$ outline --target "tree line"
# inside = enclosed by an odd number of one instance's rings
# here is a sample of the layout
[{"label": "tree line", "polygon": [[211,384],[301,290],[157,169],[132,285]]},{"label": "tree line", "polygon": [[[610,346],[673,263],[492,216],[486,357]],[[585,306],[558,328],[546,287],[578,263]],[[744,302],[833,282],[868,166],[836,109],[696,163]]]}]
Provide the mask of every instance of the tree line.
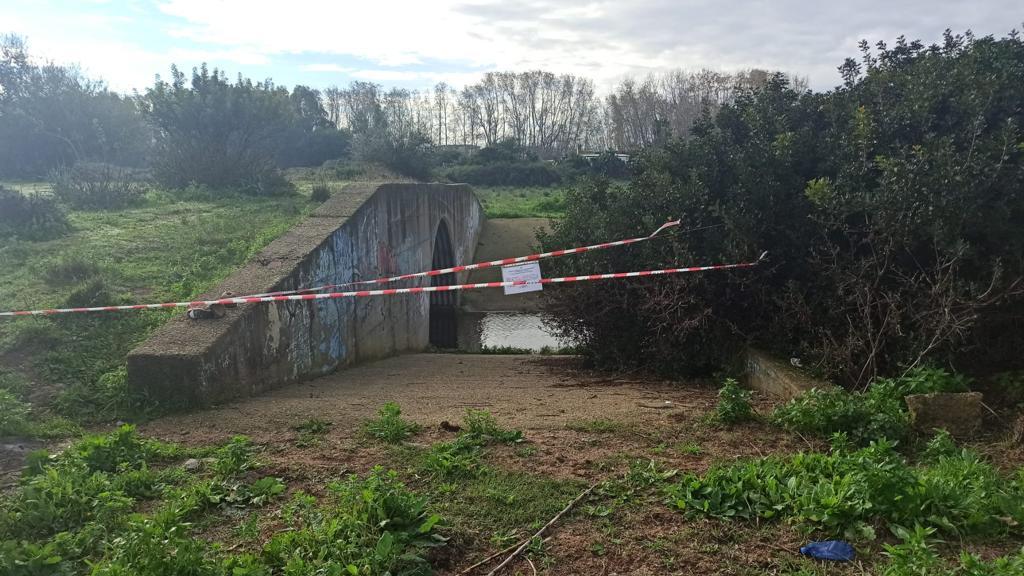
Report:
[{"label": "tree line", "polygon": [[[329,87],[322,93],[329,120],[336,125],[349,127],[355,133],[364,133],[376,126],[387,126],[394,138],[405,138],[416,132],[438,146],[453,145],[492,146],[507,140],[544,158],[558,158],[582,150],[606,150],[635,151],[685,135],[702,114],[711,113],[733,100],[738,92],[764,86],[772,72],[755,69],[730,74],[706,70],[691,72],[677,70],[640,79],[626,78],[603,99],[598,94],[592,80],[580,76],[539,71],[486,73],[480,81],[458,90],[441,81],[431,90],[384,89],[375,83],[353,82],[348,88]],[[792,85],[807,90],[807,80],[791,76]]]},{"label": "tree line", "polygon": [[141,93],[117,94],[100,82],[86,77],[77,67],[35,62],[22,38],[11,35],[0,37],[0,178],[41,177],[58,167],[87,161],[134,167],[150,167],[167,184],[177,186],[195,182],[218,186],[230,185],[262,192],[275,187],[277,168],[319,165],[329,159],[349,157],[382,163],[411,176],[426,176],[432,164],[431,150],[457,146],[488,147],[510,142],[539,159],[565,158],[580,150],[639,150],[686,134],[697,118],[733,100],[740,91],[763,85],[771,74],[760,69],[726,75],[706,70],[693,73],[678,71],[637,80],[627,78],[602,99],[590,78],[541,71],[485,73],[480,81],[457,90],[443,81],[430,90],[387,89],[375,83],[354,81],[346,88],[331,87],[322,91],[299,85],[289,89],[269,81],[255,82],[240,76],[232,82],[223,71],[200,66],[189,74],[172,66],[169,79],[158,79]]}]

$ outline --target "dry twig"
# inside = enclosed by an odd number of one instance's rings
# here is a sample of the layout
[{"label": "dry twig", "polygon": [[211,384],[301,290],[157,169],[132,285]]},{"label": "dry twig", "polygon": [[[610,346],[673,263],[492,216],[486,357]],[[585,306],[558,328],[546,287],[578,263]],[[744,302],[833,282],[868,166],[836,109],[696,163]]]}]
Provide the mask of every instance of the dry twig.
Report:
[{"label": "dry twig", "polygon": [[526,549],[532,540],[541,536],[545,530],[555,523],[577,503],[592,491],[599,484],[594,484],[585,490],[574,499],[564,508],[534,534],[520,545],[515,551],[493,570],[489,572],[487,576],[493,576],[500,570],[507,565]]}]

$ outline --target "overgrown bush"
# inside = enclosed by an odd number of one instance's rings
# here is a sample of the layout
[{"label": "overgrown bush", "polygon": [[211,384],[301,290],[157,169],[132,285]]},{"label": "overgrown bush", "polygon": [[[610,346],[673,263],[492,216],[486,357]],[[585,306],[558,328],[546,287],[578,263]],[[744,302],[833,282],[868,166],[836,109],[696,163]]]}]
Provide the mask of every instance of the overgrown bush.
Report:
[{"label": "overgrown bush", "polygon": [[70,228],[65,212],[52,196],[37,194],[22,194],[21,192],[0,186],[0,238],[16,237],[34,241],[50,240],[64,235]]},{"label": "overgrown bush", "polygon": [[326,181],[317,181],[312,185],[310,199],[314,203],[322,203],[327,201],[332,196],[333,192],[332,188]]},{"label": "overgrown bush", "polygon": [[892,443],[883,440],[858,450],[849,450],[840,438],[830,454],[800,454],[787,458],[771,457],[715,466],[703,475],[688,474],[665,490],[672,504],[688,514],[727,518],[758,519],[786,519],[809,531],[850,538],[875,538],[876,528],[920,525],[946,534],[962,536],[1007,534],[1019,530],[1019,524],[1024,518],[1024,476],[1006,478],[974,452],[964,450],[956,454],[939,456],[935,462],[918,467],[911,466],[895,451]]},{"label": "overgrown bush", "polygon": [[156,148],[153,158],[154,178],[170,188],[184,188],[196,184],[222,190],[235,190],[252,195],[271,195],[291,191],[291,186],[278,171],[275,159],[280,150],[289,143],[278,136],[288,133],[297,120],[287,90],[278,90],[271,82],[257,83],[240,78],[232,84],[220,70],[209,71],[205,65],[193,70],[188,82],[184,73],[172,66],[170,83],[162,80],[147,90],[144,98],[146,115],[156,129]]},{"label": "overgrown bush", "polygon": [[[865,48],[861,62],[850,60],[842,68],[845,85],[826,94],[796,91],[779,75],[759,89],[741,91],[735,101],[695,126],[690,137],[644,153],[635,160],[629,186],[585,180],[566,196],[566,215],[542,241],[545,250],[563,248],[646,234],[668,219],[682,216],[688,227],[716,226],[634,246],[552,261],[550,275],[639,270],[669,266],[753,261],[766,249],[771,259],[754,269],[708,272],[597,285],[585,283],[545,292],[546,311],[560,330],[585,345],[596,363],[612,367],[648,366],[674,375],[712,372],[727,364],[748,343],[800,361],[819,374],[854,387],[929,361],[967,371],[1009,369],[1019,365],[1020,322],[1024,317],[1024,194],[1024,153],[1019,128],[1024,122],[1024,42],[1018,35],[999,39],[949,35],[935,47],[900,39],[894,47]],[[981,354],[992,345],[1004,352],[997,356]]]},{"label": "overgrown bush", "polygon": [[383,130],[374,130],[355,136],[354,145],[356,156],[364,162],[380,164],[401,175],[420,180],[430,179],[433,168],[433,161],[429,137],[419,132],[412,132],[401,137],[397,137]]},{"label": "overgrown bush", "polygon": [[890,379],[878,379],[862,392],[849,392],[840,388],[812,389],[775,410],[772,416],[774,422],[790,430],[827,437],[835,433],[845,433],[853,443],[860,445],[884,438],[900,442],[910,435],[909,417],[904,399],[907,395],[940,392],[961,392],[967,390],[965,377],[936,368],[922,367],[913,370],[903,377]]},{"label": "overgrown bush", "polygon": [[78,163],[72,166],[61,166],[51,171],[49,178],[53,194],[70,207],[80,210],[117,210],[136,204],[142,200],[146,189],[139,171],[105,164],[91,163]]}]

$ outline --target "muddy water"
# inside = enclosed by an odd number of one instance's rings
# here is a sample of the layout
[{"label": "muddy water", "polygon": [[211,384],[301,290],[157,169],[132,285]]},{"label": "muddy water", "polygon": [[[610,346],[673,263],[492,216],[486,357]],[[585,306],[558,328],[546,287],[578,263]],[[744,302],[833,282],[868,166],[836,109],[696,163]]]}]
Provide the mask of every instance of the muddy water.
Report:
[{"label": "muddy water", "polygon": [[458,331],[460,349],[468,351],[479,351],[484,345],[490,348],[501,347],[513,347],[538,351],[544,347],[557,348],[567,346],[572,343],[558,339],[545,328],[539,314],[516,312],[486,312],[480,313],[460,312]]}]

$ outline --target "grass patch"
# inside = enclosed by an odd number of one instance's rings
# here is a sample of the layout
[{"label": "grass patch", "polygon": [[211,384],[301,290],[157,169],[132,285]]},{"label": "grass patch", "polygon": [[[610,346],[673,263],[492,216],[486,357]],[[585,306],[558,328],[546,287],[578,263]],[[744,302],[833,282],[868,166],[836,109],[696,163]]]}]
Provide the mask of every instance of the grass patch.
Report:
[{"label": "grass patch", "polygon": [[623,423],[605,419],[592,419],[588,420],[571,420],[564,426],[569,430],[586,433],[613,433],[622,431],[624,427]]},{"label": "grass patch", "polygon": [[564,216],[565,210],[564,200],[565,194],[563,190],[557,188],[535,187],[501,187],[473,186],[474,191],[480,199],[487,218],[526,218],[530,217],[553,218],[560,218]]},{"label": "grass patch", "polygon": [[333,423],[316,418],[312,418],[299,423],[291,428],[300,434],[295,444],[300,447],[306,447],[318,445],[329,430]]},{"label": "grass patch", "polygon": [[[6,307],[22,309],[55,307],[70,304],[129,303],[192,298],[221,280],[313,208],[303,196],[263,198],[225,196],[186,201],[160,191],[150,193],[141,206],[102,212],[73,211],[68,214],[71,232],[60,240],[37,242],[14,240],[0,244],[0,299]],[[181,312],[148,311],[44,318],[13,319],[0,323],[0,353],[16,354],[42,384],[58,391],[58,409],[64,416],[86,422],[138,416],[127,408],[126,390],[115,381],[99,382],[103,376],[120,370],[128,351],[169,318]]]},{"label": "grass patch", "polygon": [[526,530],[536,530],[560,510],[583,489],[583,484],[577,481],[552,479],[548,477],[488,468],[483,473],[451,483],[436,483],[431,485],[433,509],[444,517],[455,531],[467,534],[514,534],[516,538],[526,537]]},{"label": "grass patch", "polygon": [[395,444],[403,441],[419,432],[422,427],[417,423],[405,420],[401,416],[401,408],[397,403],[388,402],[379,410],[377,418],[367,421],[364,425],[364,430],[369,437],[388,443]]},{"label": "grass patch", "polygon": [[519,444],[525,440],[521,431],[506,429],[498,425],[497,421],[488,411],[467,409],[463,421],[463,432],[453,441],[434,444],[424,455],[422,467],[426,474],[438,479],[446,479],[476,477],[488,471],[483,462],[484,448],[492,444]]}]

